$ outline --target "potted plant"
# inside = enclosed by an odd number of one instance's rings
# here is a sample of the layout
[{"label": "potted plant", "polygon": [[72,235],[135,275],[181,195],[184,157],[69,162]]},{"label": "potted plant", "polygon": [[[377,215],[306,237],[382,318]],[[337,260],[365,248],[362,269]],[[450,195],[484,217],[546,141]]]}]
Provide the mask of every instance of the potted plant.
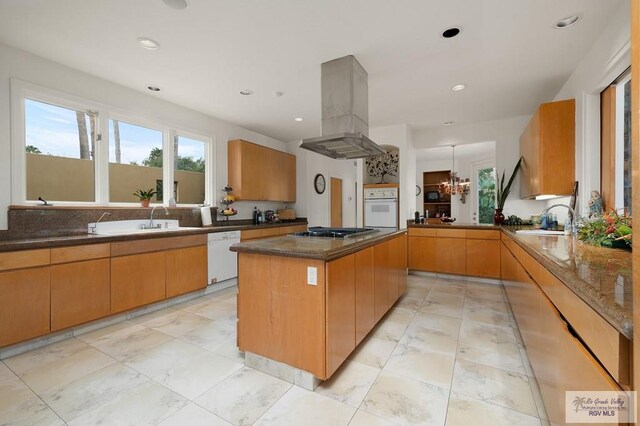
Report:
[{"label": "potted plant", "polygon": [[522,162],[523,157],[521,156],[515,166],[512,174],[505,187],[505,172],[504,170],[497,189],[497,206],[495,210],[494,219],[494,224],[497,225],[504,224],[505,218],[502,212],[504,207],[505,202],[509,195],[513,181],[518,172]]},{"label": "potted plant", "polygon": [[153,196],[157,194],[157,192],[151,188],[150,189],[146,191],[139,189],[135,192],[134,191],[133,195],[138,197],[140,201],[142,207],[149,207],[150,200]]}]

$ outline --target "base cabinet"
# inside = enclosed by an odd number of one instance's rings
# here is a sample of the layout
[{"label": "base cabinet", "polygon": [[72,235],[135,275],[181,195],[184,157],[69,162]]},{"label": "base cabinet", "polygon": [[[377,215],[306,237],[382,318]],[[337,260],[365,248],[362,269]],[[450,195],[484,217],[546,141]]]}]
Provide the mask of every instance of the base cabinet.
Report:
[{"label": "base cabinet", "polygon": [[408,265],[409,269],[424,271],[435,272],[437,268],[437,261],[436,256],[437,250],[435,237],[409,236],[408,239]]},{"label": "base cabinet", "polygon": [[50,329],[50,266],[0,272],[0,347],[23,341],[49,333]]},{"label": "base cabinet", "polygon": [[389,240],[374,246],[374,317],[376,323],[382,318],[389,308],[389,291],[390,273]]},{"label": "base cabinet", "polygon": [[374,301],[374,248],[370,247],[355,253],[355,309],[356,331],[356,344],[360,343],[368,333],[375,326]]},{"label": "base cabinet", "polygon": [[619,386],[602,367],[594,357],[574,335],[554,304],[550,301],[538,284],[504,242],[501,246],[501,265],[502,277],[510,304],[515,317],[540,389],[547,413],[552,424],[565,425],[565,391],[596,390],[617,391],[621,390]]},{"label": "base cabinet", "polygon": [[161,300],[165,298],[165,251],[139,254],[111,258],[111,313],[117,313]]},{"label": "base cabinet", "polygon": [[207,246],[192,247],[168,250],[166,252],[166,297],[168,298],[205,288],[207,284]]},{"label": "base cabinet", "polygon": [[355,348],[356,344],[356,288],[355,284],[356,270],[356,255],[352,254],[327,263],[326,312],[326,375],[330,377],[346,359]]},{"label": "base cabinet", "polygon": [[110,262],[108,258],[54,265],[51,268],[51,330],[55,331],[107,316],[110,312]]}]

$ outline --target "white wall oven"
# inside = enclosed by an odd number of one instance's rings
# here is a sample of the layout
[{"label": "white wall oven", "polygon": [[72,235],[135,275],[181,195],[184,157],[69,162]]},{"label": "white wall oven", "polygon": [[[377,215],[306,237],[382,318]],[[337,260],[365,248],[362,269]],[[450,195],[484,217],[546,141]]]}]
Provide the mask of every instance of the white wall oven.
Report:
[{"label": "white wall oven", "polygon": [[398,188],[364,188],[364,227],[390,228],[398,228]]}]

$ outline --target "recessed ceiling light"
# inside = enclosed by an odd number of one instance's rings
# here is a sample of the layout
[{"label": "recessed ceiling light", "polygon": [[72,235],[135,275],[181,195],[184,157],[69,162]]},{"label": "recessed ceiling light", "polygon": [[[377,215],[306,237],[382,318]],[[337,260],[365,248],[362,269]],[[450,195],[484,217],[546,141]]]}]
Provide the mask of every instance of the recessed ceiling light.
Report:
[{"label": "recessed ceiling light", "polygon": [[188,4],[187,0],[163,0],[164,3],[171,8],[174,9],[180,10],[188,8]]},{"label": "recessed ceiling light", "polygon": [[159,87],[153,86],[148,86],[147,89],[154,92],[159,92],[161,89]]},{"label": "recessed ceiling light", "polygon": [[555,24],[555,28],[560,29],[566,28],[571,26],[578,22],[581,16],[577,15],[573,15],[568,17],[567,17],[560,20]]},{"label": "recessed ceiling light", "polygon": [[275,91],[274,93],[273,91],[273,96],[276,97],[282,97],[284,94],[284,92],[280,91]]},{"label": "recessed ceiling light", "polygon": [[139,37],[137,40],[140,45],[144,48],[150,50],[155,50],[159,48],[160,44],[154,40],[149,38],[143,37]]},{"label": "recessed ceiling light", "polygon": [[448,121],[443,124],[446,126],[450,126],[454,124],[454,121]]},{"label": "recessed ceiling light", "polygon": [[301,117],[296,117],[294,120],[297,122],[301,122],[305,120]]},{"label": "recessed ceiling light", "polygon": [[456,84],[458,85],[454,85],[451,89],[453,91],[460,91],[466,88],[466,85],[464,84]]},{"label": "recessed ceiling light", "polygon": [[452,27],[443,31],[441,35],[442,35],[443,38],[451,38],[455,37],[460,34],[461,30],[460,28],[456,27]]},{"label": "recessed ceiling light", "polygon": [[249,89],[244,89],[239,92],[241,95],[248,96],[253,94],[253,91]]}]

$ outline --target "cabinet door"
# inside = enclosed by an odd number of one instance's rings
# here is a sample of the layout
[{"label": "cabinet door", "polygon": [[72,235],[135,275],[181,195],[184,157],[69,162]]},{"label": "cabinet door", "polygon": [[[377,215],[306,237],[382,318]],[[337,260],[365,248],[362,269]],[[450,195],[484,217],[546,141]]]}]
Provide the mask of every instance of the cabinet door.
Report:
[{"label": "cabinet door", "polygon": [[117,257],[111,258],[111,313],[120,312],[164,299],[165,295],[165,251],[155,252]]},{"label": "cabinet door", "polygon": [[407,241],[407,235],[403,234],[400,238],[399,249],[400,257],[400,261],[399,268],[400,266],[399,275],[399,297],[406,293],[407,289],[407,248],[408,250]]},{"label": "cabinet door", "polygon": [[387,311],[389,306],[389,271],[390,267],[389,248],[389,242],[386,241],[374,246],[374,285],[375,289],[374,300],[374,315],[376,323],[382,318]]},{"label": "cabinet door", "polygon": [[466,271],[466,240],[463,238],[442,238],[438,237],[436,240],[436,271],[441,273],[461,275],[465,275]]},{"label": "cabinet door", "polygon": [[326,328],[327,338],[326,377],[331,376],[355,348],[356,343],[356,298],[355,275],[356,267],[355,254],[332,261],[327,264],[327,271]]},{"label": "cabinet door", "polygon": [[207,246],[192,247],[170,250],[166,251],[166,297],[168,298],[205,288],[207,284]]},{"label": "cabinet door", "polygon": [[391,307],[399,297],[399,283],[400,261],[400,241],[399,236],[387,242],[389,243],[389,295],[388,306]]},{"label": "cabinet door", "polygon": [[15,343],[46,334],[50,331],[50,266],[4,272],[0,272],[0,347]]},{"label": "cabinet door", "polygon": [[466,275],[491,278],[500,278],[500,240],[495,240],[466,239]]},{"label": "cabinet door", "polygon": [[355,268],[356,272],[355,279],[355,289],[356,287],[355,302],[356,332],[356,344],[359,344],[375,325],[374,304],[374,248],[370,247],[355,253]]},{"label": "cabinet door", "polygon": [[110,259],[98,259],[93,260],[54,265],[51,268],[51,330],[54,331],[108,316],[110,312]]},{"label": "cabinet door", "polygon": [[408,268],[410,269],[428,272],[435,272],[437,263],[436,252],[437,252],[436,241],[436,237],[418,237],[410,236],[408,239]]}]

